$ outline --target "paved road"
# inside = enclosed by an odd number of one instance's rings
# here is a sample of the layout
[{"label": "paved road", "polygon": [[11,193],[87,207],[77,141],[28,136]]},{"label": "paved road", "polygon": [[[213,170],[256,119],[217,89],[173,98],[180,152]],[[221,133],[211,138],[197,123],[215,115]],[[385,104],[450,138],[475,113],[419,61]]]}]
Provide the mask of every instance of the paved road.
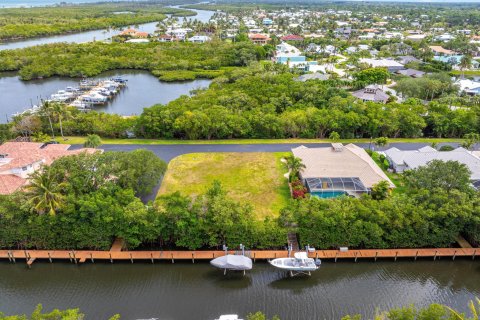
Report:
[{"label": "paved road", "polygon": [[[293,144],[221,144],[213,145],[215,144],[177,145],[139,145],[135,144],[127,145],[103,145],[100,147],[106,151],[130,151],[138,149],[145,149],[153,151],[159,157],[167,163],[177,156],[190,153],[209,152],[285,152],[303,144],[295,143]],[[387,148],[395,147],[401,150],[413,150],[429,145],[425,143],[391,143]],[[154,200],[162,182],[160,180],[159,183],[155,188],[151,194],[141,198],[145,203],[151,200]],[[303,145],[310,147],[323,147],[330,146],[330,143],[309,143]],[[365,148],[370,148],[370,143],[359,143],[358,146]],[[71,148],[80,148],[80,145],[76,145]],[[455,146],[457,144],[450,144]]]},{"label": "paved road", "polygon": [[[202,152],[285,152],[301,145],[300,143],[293,144],[220,144],[174,145],[102,145],[101,148],[107,151],[131,151],[137,149],[147,149],[152,151],[163,160],[167,162],[180,155],[184,154]],[[420,148],[427,145],[426,143],[391,143],[387,148],[394,147],[403,150],[412,150]],[[329,143],[311,143],[302,145],[309,147],[322,147],[329,146]],[[370,148],[368,143],[360,143],[356,145],[366,148]]]}]

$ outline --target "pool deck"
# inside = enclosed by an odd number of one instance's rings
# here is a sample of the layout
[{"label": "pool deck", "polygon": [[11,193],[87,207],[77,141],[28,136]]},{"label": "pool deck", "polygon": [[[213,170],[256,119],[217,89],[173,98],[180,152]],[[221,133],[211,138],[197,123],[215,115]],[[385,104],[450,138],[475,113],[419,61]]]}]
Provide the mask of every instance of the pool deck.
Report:
[{"label": "pool deck", "polygon": [[[74,251],[62,250],[0,250],[0,259],[9,261],[14,263],[18,260],[26,262],[29,267],[36,261],[40,260],[53,262],[54,261],[69,261],[76,264],[81,264],[86,262],[105,261],[112,263],[116,261],[149,261],[152,263],[163,261],[174,263],[177,260],[187,260],[193,263],[197,260],[210,260],[225,255],[225,251],[121,251],[123,243],[115,242],[110,251],[85,250]],[[393,259],[395,262],[398,258],[415,260],[418,258],[431,258],[434,260],[446,257],[455,260],[456,257],[468,257],[474,260],[480,249],[476,248],[424,248],[422,249],[371,249],[342,251],[338,250],[318,250],[308,253],[310,257],[336,261],[339,259],[343,260],[347,259],[355,261],[368,259],[374,261],[378,259]],[[247,252],[254,261],[288,257],[288,251],[284,250],[256,250]],[[235,254],[235,251],[229,251],[228,254]]]}]

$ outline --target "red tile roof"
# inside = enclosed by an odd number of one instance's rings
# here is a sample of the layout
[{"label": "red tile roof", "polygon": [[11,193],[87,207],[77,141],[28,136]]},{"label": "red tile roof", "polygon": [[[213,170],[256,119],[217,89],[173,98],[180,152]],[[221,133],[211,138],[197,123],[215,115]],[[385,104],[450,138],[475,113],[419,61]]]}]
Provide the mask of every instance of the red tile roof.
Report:
[{"label": "red tile roof", "polygon": [[26,179],[10,174],[10,170],[24,167],[41,162],[45,164],[49,165],[59,158],[65,156],[78,154],[84,152],[91,154],[99,150],[88,148],[83,148],[75,150],[68,150],[71,145],[53,144],[44,145],[43,143],[21,142],[7,142],[0,146],[0,155],[3,155],[0,159],[0,172],[5,173],[0,175],[0,194],[8,194],[13,192],[26,183]]},{"label": "red tile roof", "polygon": [[288,35],[283,37],[280,39],[283,41],[303,41],[303,37],[296,35]]},{"label": "red tile roof", "polygon": [[10,174],[6,175],[0,175],[0,194],[5,195],[11,194],[17,190],[21,187],[26,184],[26,179]]}]

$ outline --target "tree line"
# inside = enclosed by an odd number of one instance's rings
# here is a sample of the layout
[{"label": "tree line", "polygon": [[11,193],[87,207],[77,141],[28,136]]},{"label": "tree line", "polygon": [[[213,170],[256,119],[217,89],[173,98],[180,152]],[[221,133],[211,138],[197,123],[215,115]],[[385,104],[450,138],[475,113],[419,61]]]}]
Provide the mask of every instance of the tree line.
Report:
[{"label": "tree line", "polygon": [[138,197],[150,193],[165,170],[165,163],[148,150],[137,150],[133,152],[113,152],[77,155],[62,158],[32,175],[30,184],[22,191],[0,198],[0,247],[24,249],[108,249],[116,237],[124,237],[130,250],[140,246],[187,249],[220,248],[223,244],[235,249],[241,242],[249,248],[265,249],[284,248],[288,232],[298,233],[301,243],[327,249],[345,246],[360,248],[390,248],[449,247],[460,233],[475,244],[480,244],[480,194],[470,186],[470,171],[460,163],[435,161],[425,167],[406,173],[406,193],[381,196],[367,195],[357,198],[342,197],[328,200],[307,197],[291,200],[276,217],[258,218],[251,204],[233,201],[219,181],[215,181],[206,193],[193,198],[178,192],[161,196],[153,203],[145,205]]},{"label": "tree line", "polygon": [[110,28],[119,29],[122,27],[140,24],[150,22],[160,21],[166,18],[166,14],[172,14],[175,16],[182,16],[195,15],[195,12],[186,10],[164,7],[158,4],[150,4],[144,3],[140,4],[124,3],[113,4],[104,3],[100,4],[90,4],[26,8],[6,8],[0,9],[0,41],[28,38],[53,35],[99,29]]}]

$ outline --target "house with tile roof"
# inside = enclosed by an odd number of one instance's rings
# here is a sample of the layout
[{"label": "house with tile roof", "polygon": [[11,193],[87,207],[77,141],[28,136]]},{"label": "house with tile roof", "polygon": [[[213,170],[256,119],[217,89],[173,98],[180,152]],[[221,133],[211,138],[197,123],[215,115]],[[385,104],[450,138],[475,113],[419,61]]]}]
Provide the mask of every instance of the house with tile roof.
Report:
[{"label": "house with tile roof", "polygon": [[74,150],[69,150],[70,145],[60,144],[49,144],[30,142],[6,142],[0,146],[0,194],[10,194],[16,191],[28,183],[28,177],[35,171],[40,169],[42,165],[49,165],[57,159],[65,156],[79,154],[83,152],[92,153],[102,151],[90,148],[85,148]]},{"label": "house with tile roof", "polygon": [[332,147],[310,148],[302,146],[292,149],[293,156],[300,158],[305,166],[304,170],[300,174],[303,182],[311,194],[323,198],[330,198],[341,195],[358,196],[363,193],[369,193],[374,185],[382,181],[387,181],[390,188],[395,188],[394,184],[368,154],[364,149],[353,144],[344,145],[340,143],[332,143]]}]

